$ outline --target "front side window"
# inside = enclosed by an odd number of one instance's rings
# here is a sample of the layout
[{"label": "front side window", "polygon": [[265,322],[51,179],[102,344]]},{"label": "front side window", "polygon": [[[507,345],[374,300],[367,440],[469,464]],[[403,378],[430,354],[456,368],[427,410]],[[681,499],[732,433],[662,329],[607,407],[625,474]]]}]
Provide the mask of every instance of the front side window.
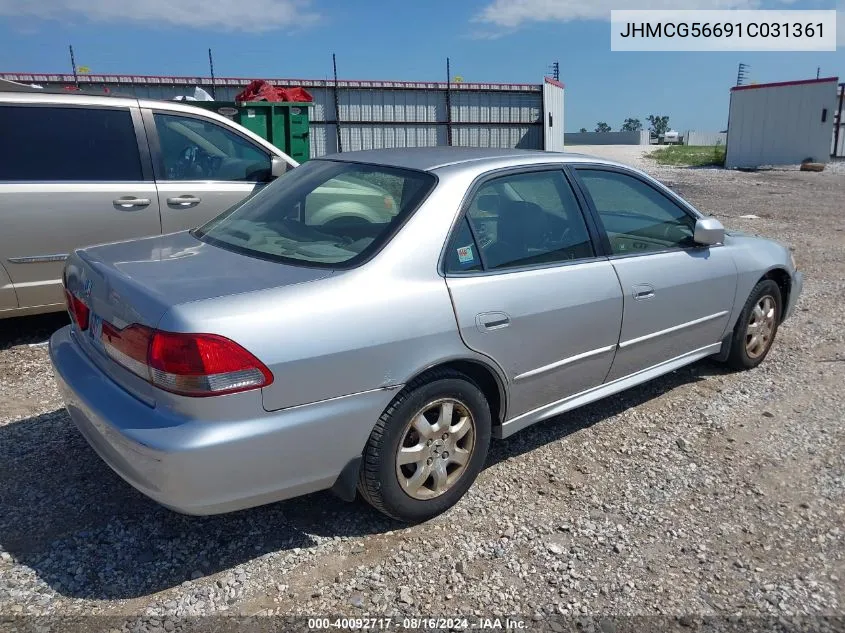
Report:
[{"label": "front side window", "polygon": [[81,182],[135,182],[143,180],[138,144],[130,110],[126,109],[0,105],[0,181]]},{"label": "front side window", "polygon": [[413,213],[435,185],[436,179],[428,173],[380,166],[324,160],[313,160],[290,171],[238,206],[195,231],[196,236],[221,247],[264,259],[331,267],[350,267],[364,260],[386,243],[409,215]]},{"label": "front side window", "polygon": [[492,180],[481,186],[471,202],[467,214],[478,237],[486,269],[499,269],[568,261],[595,256],[586,224],[576,199],[562,172],[555,170],[510,175]]},{"label": "front side window", "polygon": [[694,235],[695,219],[657,190],[635,177],[619,172],[590,169],[578,169],[577,173],[592,199],[608,237],[613,255],[623,255],[695,246]]},{"label": "front side window", "polygon": [[191,117],[156,113],[154,119],[159,138],[164,179],[181,181],[190,180],[207,180],[245,182],[265,182],[271,178],[271,159],[269,154],[239,135],[214,122]]}]

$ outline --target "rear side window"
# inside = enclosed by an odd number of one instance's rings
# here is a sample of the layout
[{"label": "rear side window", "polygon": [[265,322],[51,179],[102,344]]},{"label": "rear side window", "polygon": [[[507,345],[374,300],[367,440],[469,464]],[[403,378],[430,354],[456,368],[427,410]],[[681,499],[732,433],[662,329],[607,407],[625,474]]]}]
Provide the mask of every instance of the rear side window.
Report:
[{"label": "rear side window", "polygon": [[44,107],[1,105],[0,110],[0,127],[3,139],[3,149],[0,153],[0,181],[32,181],[51,182],[60,181],[127,182],[143,180],[139,151],[131,114],[127,109]]}]

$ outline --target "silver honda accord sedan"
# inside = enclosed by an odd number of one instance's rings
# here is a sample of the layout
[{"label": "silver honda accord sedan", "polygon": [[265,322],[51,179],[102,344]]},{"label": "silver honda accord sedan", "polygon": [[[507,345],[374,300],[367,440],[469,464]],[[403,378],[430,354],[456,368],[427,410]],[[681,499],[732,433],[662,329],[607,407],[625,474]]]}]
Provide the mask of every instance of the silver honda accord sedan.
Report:
[{"label": "silver honda accord sedan", "polygon": [[[196,230],[79,249],[68,260],[63,278],[72,324],[53,334],[49,351],[72,420],[105,462],[139,491],[176,511],[199,515],[227,512],[329,488],[346,500],[359,493],[378,510],[403,521],[424,521],[459,501],[483,467],[491,438],[504,438],[531,425],[711,356],[738,369],[752,369],[766,358],[781,322],[793,312],[803,281],[787,248],[773,241],[728,231],[649,176],[620,164],[580,155],[504,150],[433,148],[353,152],[308,162]],[[316,225],[309,221],[309,207],[343,202],[322,199],[332,190],[341,198],[351,182],[387,191],[371,221],[355,219]]]}]

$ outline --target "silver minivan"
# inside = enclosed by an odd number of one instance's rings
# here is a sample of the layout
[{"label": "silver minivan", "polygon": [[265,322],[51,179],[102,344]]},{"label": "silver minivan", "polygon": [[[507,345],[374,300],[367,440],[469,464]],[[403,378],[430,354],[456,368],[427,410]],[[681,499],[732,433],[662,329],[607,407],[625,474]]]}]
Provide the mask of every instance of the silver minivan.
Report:
[{"label": "silver minivan", "polygon": [[0,318],[65,309],[62,281],[63,262],[74,249],[96,243],[112,242],[188,229],[203,224],[298,164],[273,145],[217,113],[179,103],[118,97],[35,92],[0,92],[0,129],[3,135],[0,156]]}]

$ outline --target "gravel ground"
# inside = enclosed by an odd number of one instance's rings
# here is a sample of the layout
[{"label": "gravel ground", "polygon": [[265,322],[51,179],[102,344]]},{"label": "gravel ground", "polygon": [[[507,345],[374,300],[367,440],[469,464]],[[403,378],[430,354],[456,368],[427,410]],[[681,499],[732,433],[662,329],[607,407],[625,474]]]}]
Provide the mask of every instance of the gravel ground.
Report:
[{"label": "gravel ground", "polygon": [[553,614],[595,616],[660,615],[677,617],[682,625],[693,626],[703,617],[781,618],[780,623],[813,622],[843,628],[845,621],[819,618],[845,615],[845,418],[841,385],[845,384],[845,231],[845,176],[838,167],[817,175],[789,170],[750,173],[659,167],[642,157],[642,148],[589,147],[589,151],[643,167],[730,227],[771,236],[792,246],[807,283],[796,316],[781,329],[771,355],[759,369],[739,375],[705,361],[494,443],[487,466],[468,495],[450,512],[424,525],[408,528],[387,520],[360,501],[348,505],[325,493],[224,516],[195,518],[177,515],[142,497],[109,470],[80,437],[64,412],[42,343],[64,316],[3,321],[0,341],[0,617],[20,615],[111,615],[129,618],[133,630],[170,631],[186,626],[196,614],[238,614],[519,616],[529,628],[562,630]]}]

